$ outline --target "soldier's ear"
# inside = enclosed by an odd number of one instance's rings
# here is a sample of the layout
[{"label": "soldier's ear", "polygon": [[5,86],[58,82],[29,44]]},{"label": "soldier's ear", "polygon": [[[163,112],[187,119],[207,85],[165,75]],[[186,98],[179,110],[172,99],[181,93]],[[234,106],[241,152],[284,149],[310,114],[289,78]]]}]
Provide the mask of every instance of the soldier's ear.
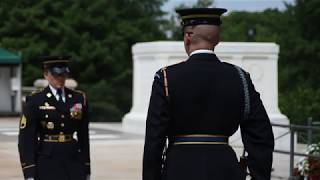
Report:
[{"label": "soldier's ear", "polygon": [[185,33],[185,42],[188,47],[191,43],[191,35],[187,33]]},{"label": "soldier's ear", "polygon": [[44,75],[45,79],[48,74],[48,70],[45,69],[43,72],[43,77]]}]

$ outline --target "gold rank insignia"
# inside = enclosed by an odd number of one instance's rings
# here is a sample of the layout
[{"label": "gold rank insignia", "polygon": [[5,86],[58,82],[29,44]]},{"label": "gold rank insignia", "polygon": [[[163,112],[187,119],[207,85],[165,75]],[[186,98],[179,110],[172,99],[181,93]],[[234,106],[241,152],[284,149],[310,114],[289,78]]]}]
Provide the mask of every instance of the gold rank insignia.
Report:
[{"label": "gold rank insignia", "polygon": [[51,93],[47,93],[46,95],[49,99],[52,95]]},{"label": "gold rank insignia", "polygon": [[47,128],[50,129],[54,129],[54,123],[52,122],[48,122],[47,124]]},{"label": "gold rank insignia", "polygon": [[27,120],[25,116],[23,115],[20,121],[20,129],[24,129],[25,128],[27,124]]},{"label": "gold rank insignia", "polygon": [[45,101],[44,106],[39,106],[39,109],[44,110],[53,110],[57,109],[53,106],[50,106],[48,102],[46,102]]}]

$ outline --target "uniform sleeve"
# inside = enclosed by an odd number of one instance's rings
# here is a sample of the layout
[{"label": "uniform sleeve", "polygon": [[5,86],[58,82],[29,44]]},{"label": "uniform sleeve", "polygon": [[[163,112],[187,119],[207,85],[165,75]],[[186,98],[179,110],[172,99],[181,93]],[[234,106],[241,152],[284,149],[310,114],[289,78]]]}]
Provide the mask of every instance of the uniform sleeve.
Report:
[{"label": "uniform sleeve", "polygon": [[23,172],[25,178],[34,177],[35,177],[36,171],[36,160],[35,160],[37,144],[37,133],[36,126],[37,128],[36,118],[35,113],[36,115],[36,108],[38,108],[33,105],[32,99],[29,97],[26,98],[26,103],[24,106],[23,110],[23,114],[20,121],[20,127],[18,141],[18,147],[20,156],[20,160]]},{"label": "uniform sleeve", "polygon": [[240,125],[241,130],[242,138],[245,148],[248,153],[248,165],[251,176],[253,179],[262,180],[270,180],[271,174],[272,163],[274,146],[274,137],[271,124],[268,116],[262,102],[260,98],[260,94],[256,91],[252,82],[249,75],[247,75],[248,85],[250,100],[250,112],[247,119],[243,120]]},{"label": "uniform sleeve", "polygon": [[162,164],[162,155],[164,147],[166,140],[169,118],[168,102],[165,95],[164,83],[163,74],[160,70],[155,75],[154,82],[153,82],[151,95],[147,117],[146,124],[146,129],[144,150],[143,161],[143,180],[160,180],[161,176]]},{"label": "uniform sleeve", "polygon": [[89,133],[89,123],[90,119],[88,111],[88,103],[84,95],[83,97],[83,116],[80,129],[78,133],[78,139],[81,151],[84,158],[84,160],[86,168],[86,174],[91,174],[90,156],[90,152]]}]

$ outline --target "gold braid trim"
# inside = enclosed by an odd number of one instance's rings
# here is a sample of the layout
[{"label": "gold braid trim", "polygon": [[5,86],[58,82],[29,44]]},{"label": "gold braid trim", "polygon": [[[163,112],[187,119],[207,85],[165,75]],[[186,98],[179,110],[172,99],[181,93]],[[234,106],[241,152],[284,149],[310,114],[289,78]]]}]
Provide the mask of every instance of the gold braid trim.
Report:
[{"label": "gold braid trim", "polygon": [[26,166],[22,168],[24,170],[29,168],[37,166],[35,164],[31,164],[33,165]]},{"label": "gold braid trim", "polygon": [[39,88],[35,90],[30,93],[31,96],[39,93],[43,91],[45,89],[43,88]]},{"label": "gold braid trim", "polygon": [[162,71],[164,76],[164,81],[165,93],[166,97],[169,97],[168,84],[167,75],[166,71],[166,67],[165,67],[161,69],[163,70]]},{"label": "gold braid trim", "polygon": [[[169,97],[168,82],[167,78],[167,74],[166,70],[168,66],[166,67],[164,67],[160,70],[163,72],[164,78],[165,93],[166,97]],[[180,64],[181,63],[185,62],[185,60],[171,65],[169,67]]]}]

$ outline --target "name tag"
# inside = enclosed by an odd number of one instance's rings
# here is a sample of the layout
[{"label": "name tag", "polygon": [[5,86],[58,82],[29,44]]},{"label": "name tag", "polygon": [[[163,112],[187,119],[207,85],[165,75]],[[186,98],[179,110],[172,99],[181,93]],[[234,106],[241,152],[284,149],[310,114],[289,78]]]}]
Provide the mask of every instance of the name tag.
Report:
[{"label": "name tag", "polygon": [[54,110],[57,109],[53,106],[39,106],[39,109],[42,110]]}]

